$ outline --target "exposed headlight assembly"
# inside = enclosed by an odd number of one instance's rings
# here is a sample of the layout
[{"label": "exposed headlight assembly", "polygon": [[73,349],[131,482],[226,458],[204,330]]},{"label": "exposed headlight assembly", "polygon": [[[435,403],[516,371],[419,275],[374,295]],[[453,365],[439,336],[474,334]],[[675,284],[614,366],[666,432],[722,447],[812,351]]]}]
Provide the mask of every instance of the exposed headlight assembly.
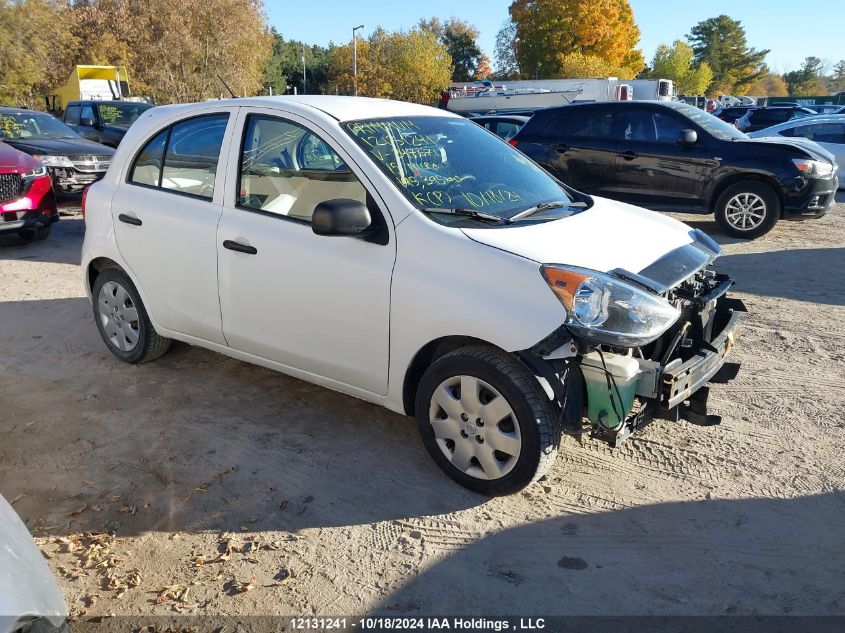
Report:
[{"label": "exposed headlight assembly", "polygon": [[666,300],[634,285],[595,271],[558,265],[543,265],[540,270],[552,290],[566,309],[566,325],[577,334],[595,342],[624,347],[639,347],[652,342],[665,332],[679,318],[680,312]]},{"label": "exposed headlight assembly", "polygon": [[26,180],[35,179],[47,175],[46,167],[42,164],[40,167],[35,168],[21,175],[22,178]]},{"label": "exposed headlight assembly", "polygon": [[41,161],[42,165],[46,167],[73,167],[73,164],[67,156],[50,155],[34,155],[34,158]]},{"label": "exposed headlight assembly", "polygon": [[792,161],[801,173],[808,176],[823,177],[829,175],[833,172],[834,165],[830,163],[822,161],[807,159],[792,159]]}]

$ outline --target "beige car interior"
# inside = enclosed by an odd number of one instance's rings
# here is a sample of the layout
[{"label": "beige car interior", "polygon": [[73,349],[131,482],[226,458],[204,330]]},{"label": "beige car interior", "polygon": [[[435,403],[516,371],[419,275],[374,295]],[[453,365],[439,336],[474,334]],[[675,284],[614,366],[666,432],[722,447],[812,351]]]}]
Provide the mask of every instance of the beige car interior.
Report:
[{"label": "beige car interior", "polygon": [[342,159],[320,138],[298,125],[277,119],[255,117],[247,125],[240,185],[240,205],[283,216],[309,221],[317,204],[328,200],[341,198],[354,199],[366,204],[366,191]]}]

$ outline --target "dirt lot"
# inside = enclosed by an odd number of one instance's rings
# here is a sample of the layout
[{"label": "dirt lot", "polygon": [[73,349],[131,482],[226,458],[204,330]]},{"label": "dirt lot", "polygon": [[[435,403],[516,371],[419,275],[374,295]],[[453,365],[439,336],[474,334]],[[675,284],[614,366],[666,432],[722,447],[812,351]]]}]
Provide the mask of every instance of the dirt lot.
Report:
[{"label": "dirt lot", "polygon": [[[0,237],[0,492],[14,504],[45,552],[75,614],[348,614],[387,609],[394,614],[845,614],[843,526],[845,522],[845,204],[840,204],[820,222],[782,223],[764,239],[747,244],[716,235],[726,250],[719,267],[733,276],[751,312],[734,354],[744,367],[735,383],[713,387],[712,399],[724,423],[708,428],[659,420],[616,451],[592,440],[565,439],[559,460],[549,479],[517,496],[488,500],[460,488],[442,475],[428,458],[410,421],[372,405],[181,343],[158,362],[138,367],[119,363],[100,342],[81,284],[78,264],[84,226],[80,219],[64,218],[47,241],[29,246]],[[713,222],[687,217],[708,232],[717,233]],[[87,532],[110,532],[116,536],[85,537]]]}]

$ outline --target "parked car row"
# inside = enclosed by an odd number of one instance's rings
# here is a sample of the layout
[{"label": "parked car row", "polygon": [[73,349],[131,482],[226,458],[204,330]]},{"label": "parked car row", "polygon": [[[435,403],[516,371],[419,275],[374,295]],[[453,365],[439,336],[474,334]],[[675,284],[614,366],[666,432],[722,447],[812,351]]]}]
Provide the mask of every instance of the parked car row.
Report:
[{"label": "parked car row", "polygon": [[[714,212],[717,222],[728,235],[750,239],[768,232],[780,218],[803,219],[822,216],[833,201],[840,179],[834,168],[844,147],[839,125],[798,107],[742,108],[757,118],[754,125],[760,125],[760,117],[789,120],[782,128],[769,128],[753,134],[754,141],[729,123],[682,102],[601,102],[538,110],[532,117],[488,116],[471,119],[515,145],[564,183],[580,190],[661,211]],[[780,139],[765,138],[779,133]]]},{"label": "parked car row", "polygon": [[57,206],[80,203],[84,188],[104,177],[115,149],[132,123],[153,106],[147,103],[126,101],[78,101],[69,103],[61,120],[48,113],[20,108],[0,107],[0,233],[16,232],[25,240],[43,239],[49,235],[52,224],[59,219]]}]

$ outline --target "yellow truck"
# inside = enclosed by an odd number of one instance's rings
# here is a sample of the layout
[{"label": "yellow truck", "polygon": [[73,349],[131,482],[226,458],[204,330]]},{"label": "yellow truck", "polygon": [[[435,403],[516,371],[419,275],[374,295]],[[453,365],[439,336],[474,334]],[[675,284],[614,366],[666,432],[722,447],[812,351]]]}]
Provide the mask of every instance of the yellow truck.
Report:
[{"label": "yellow truck", "polygon": [[46,97],[46,105],[49,111],[61,112],[69,101],[86,100],[119,100],[129,98],[130,94],[127,69],[122,66],[76,65],[65,84],[56,89],[55,93]]}]

